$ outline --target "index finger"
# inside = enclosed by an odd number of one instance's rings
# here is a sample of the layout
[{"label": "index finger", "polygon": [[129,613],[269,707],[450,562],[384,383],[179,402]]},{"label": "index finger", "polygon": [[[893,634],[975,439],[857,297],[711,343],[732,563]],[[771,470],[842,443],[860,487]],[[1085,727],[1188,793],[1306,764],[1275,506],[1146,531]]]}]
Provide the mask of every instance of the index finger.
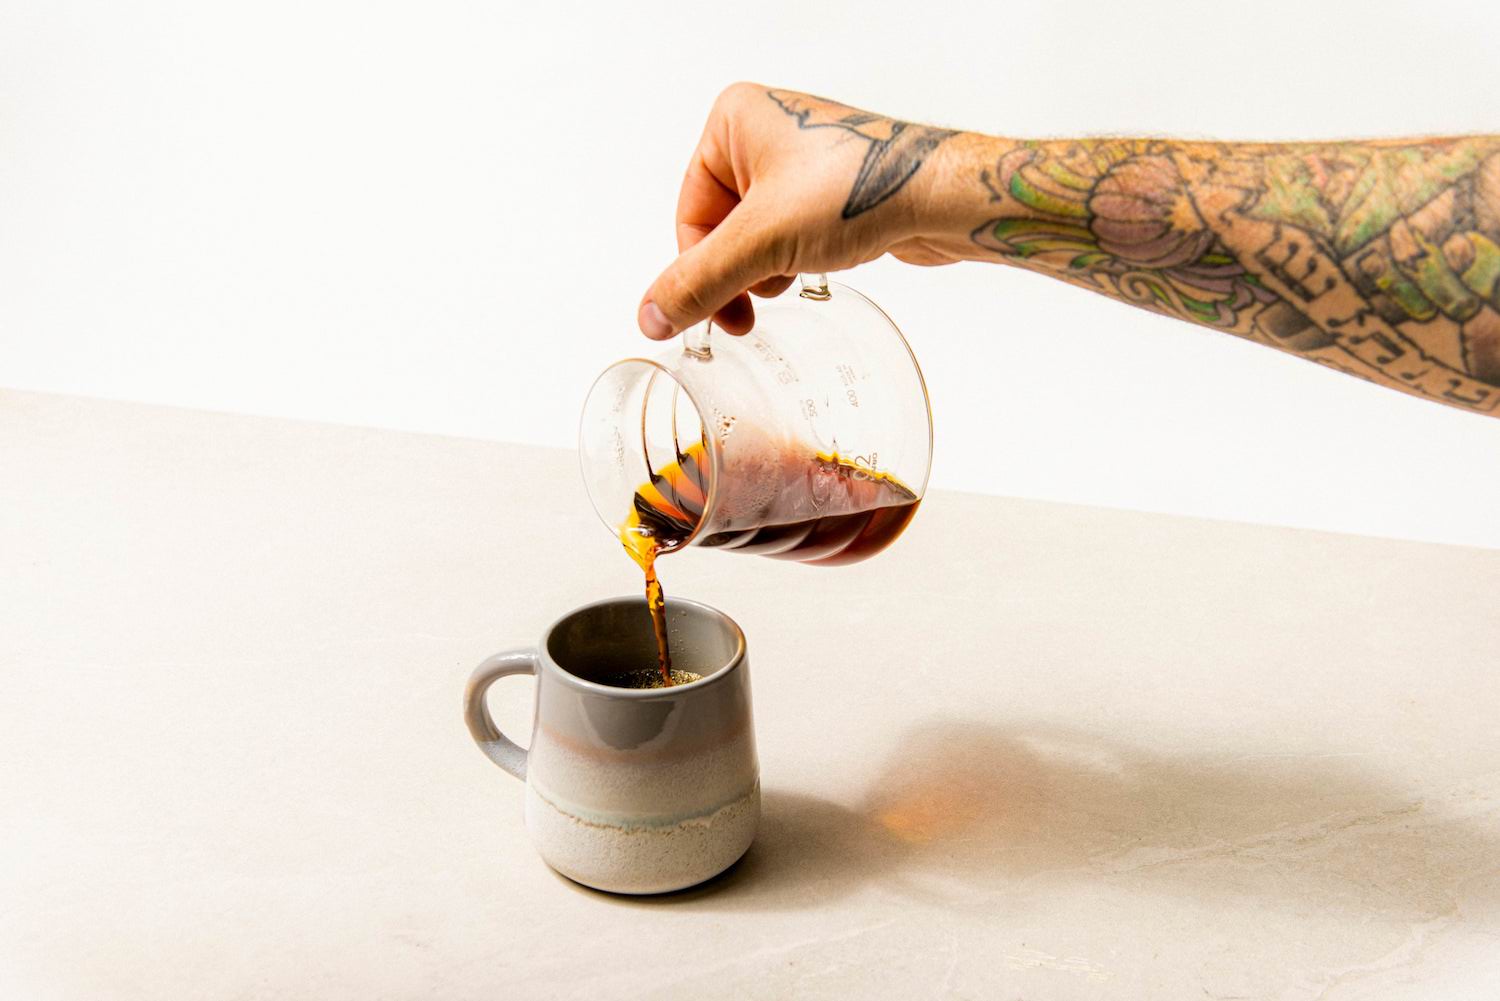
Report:
[{"label": "index finger", "polygon": [[[698,243],[723,221],[740,202],[739,192],[726,184],[724,178],[733,183],[732,173],[726,170],[729,165],[719,157],[707,133],[695,151],[683,181],[676,212],[676,235],[679,254],[686,251]],[[713,319],[726,331],[735,334],[747,333],[754,323],[753,308],[746,293],[742,292],[716,312]],[[720,161],[710,165],[709,158]],[[705,145],[710,148],[705,156]]]},{"label": "index finger", "polygon": [[703,146],[700,142],[683,180],[676,209],[676,227],[679,254],[698,242],[727,217],[740,201],[738,192],[724,184],[705,161]]}]

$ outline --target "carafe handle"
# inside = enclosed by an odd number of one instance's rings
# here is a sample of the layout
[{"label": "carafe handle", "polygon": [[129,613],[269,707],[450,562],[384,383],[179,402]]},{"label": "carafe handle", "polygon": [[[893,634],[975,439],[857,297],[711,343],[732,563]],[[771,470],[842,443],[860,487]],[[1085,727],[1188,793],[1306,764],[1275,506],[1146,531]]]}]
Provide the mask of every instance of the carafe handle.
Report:
[{"label": "carafe handle", "polygon": [[826,273],[807,273],[798,276],[801,289],[800,294],[802,298],[818,301],[828,301],[831,297]]},{"label": "carafe handle", "polygon": [[[708,318],[688,329],[684,334],[684,350],[686,354],[704,360],[712,359],[711,343],[712,318]],[[829,301],[831,294],[826,273],[800,273],[798,277],[801,298],[816,301]]]},{"label": "carafe handle", "polygon": [[710,317],[695,325],[684,332],[684,352],[689,355],[704,360],[712,359],[710,337],[712,326],[712,318]]}]

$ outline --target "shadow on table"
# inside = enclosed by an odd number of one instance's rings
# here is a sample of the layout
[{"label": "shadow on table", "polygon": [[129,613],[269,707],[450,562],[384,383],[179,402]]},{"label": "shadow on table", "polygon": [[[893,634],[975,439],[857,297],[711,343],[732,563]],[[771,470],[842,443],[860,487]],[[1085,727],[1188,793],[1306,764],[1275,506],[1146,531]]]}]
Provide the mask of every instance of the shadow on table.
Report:
[{"label": "shadow on table", "polygon": [[1237,756],[1161,756],[1056,727],[1001,727],[941,719],[920,726],[897,740],[880,778],[848,806],[805,795],[765,790],[761,833],[737,866],[700,887],[659,897],[636,898],[582,891],[625,906],[731,910],[786,910],[816,907],[869,885],[912,897],[958,903],[970,889],[1003,890],[1031,878],[1056,888],[1104,883],[1144,893],[1337,909],[1418,921],[1452,911],[1455,888],[1478,877],[1495,889],[1500,828],[1477,806],[1465,817],[1463,798],[1419,799],[1381,779],[1369,757],[1268,753]]}]

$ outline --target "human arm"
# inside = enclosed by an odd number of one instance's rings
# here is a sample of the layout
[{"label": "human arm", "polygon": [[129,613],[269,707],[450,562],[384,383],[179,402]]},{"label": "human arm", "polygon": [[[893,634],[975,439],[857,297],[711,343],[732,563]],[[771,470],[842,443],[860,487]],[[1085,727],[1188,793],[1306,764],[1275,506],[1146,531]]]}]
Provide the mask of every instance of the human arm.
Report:
[{"label": "human arm", "polygon": [[1390,387],[1477,412],[1500,416],[1500,136],[1300,143],[1210,143],[1152,139],[1013,140],[901,122],[800,93],[741,84],[727,90],[715,106],[684,183],[678,216],[679,257],[642,300],[641,327],[648,335],[669,336],[713,312],[726,329],[742,333],[754,321],[744,290],[774,295],[799,271],[833,271],[889,254],[918,265],[982,259],[1024,267],[1147,309],[1236,334]]}]

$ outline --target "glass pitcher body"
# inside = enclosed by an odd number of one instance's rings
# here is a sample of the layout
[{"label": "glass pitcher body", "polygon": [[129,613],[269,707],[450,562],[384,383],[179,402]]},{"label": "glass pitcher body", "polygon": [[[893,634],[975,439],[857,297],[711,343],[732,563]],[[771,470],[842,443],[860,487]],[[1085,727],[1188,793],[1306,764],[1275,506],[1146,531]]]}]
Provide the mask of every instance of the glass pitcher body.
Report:
[{"label": "glass pitcher body", "polygon": [[852,288],[807,275],[780,297],[757,304],[756,328],[743,337],[711,332],[708,321],[684,333],[680,343],[656,358],[632,358],[615,363],[596,380],[585,403],[580,428],[580,457],[586,486],[599,517],[629,546],[644,539],[662,553],[692,545],[830,566],[858,561],[884,549],[910,522],[925,490],[931,458],[931,417],[921,370],[899,330],[879,308]]}]

